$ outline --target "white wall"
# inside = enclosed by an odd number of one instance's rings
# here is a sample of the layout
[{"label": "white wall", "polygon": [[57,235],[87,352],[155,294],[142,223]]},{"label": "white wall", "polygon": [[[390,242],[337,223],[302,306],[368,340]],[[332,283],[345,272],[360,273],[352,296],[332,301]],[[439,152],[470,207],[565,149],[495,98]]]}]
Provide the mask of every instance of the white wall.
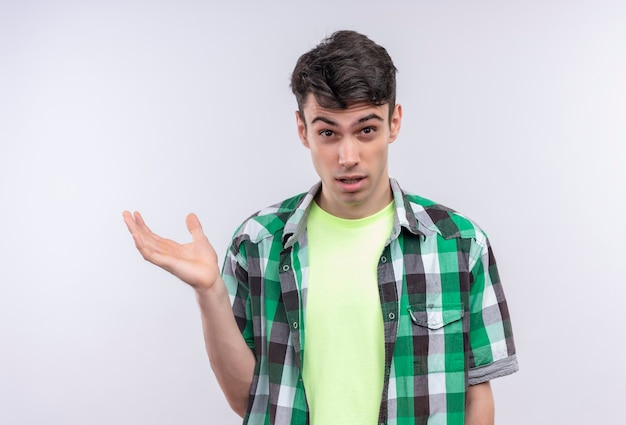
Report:
[{"label": "white wall", "polygon": [[255,210],[308,188],[317,179],[296,134],[288,78],[298,56],[337,28],[357,29],[388,48],[399,70],[399,100],[405,110],[402,134],[391,150],[391,171],[405,187],[464,212],[485,227],[495,248],[512,314],[521,372],[494,382],[499,424],[619,424],[626,387],[623,316],[626,246],[624,224],[626,108],[626,6],[621,0],[577,1],[320,1],[316,2],[120,1],[4,1],[0,5],[0,424],[236,424],[208,367],[193,293],[181,283],[140,259],[121,219],[122,209],[140,210],[156,232],[185,241],[184,214],[197,211],[213,244],[223,252],[236,225]]}]

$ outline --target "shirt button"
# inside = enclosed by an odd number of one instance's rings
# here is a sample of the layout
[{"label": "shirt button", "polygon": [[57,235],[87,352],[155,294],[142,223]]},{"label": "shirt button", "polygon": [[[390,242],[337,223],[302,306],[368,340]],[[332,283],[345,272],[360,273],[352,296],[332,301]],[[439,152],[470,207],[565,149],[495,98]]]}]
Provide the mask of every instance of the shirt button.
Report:
[{"label": "shirt button", "polygon": [[380,260],[381,260],[382,263],[386,263],[387,261],[387,260],[386,256],[382,256]]},{"label": "shirt button", "polygon": [[282,270],[286,272],[287,271],[291,268],[290,267],[288,264],[286,264],[282,266]]},{"label": "shirt button", "polygon": [[292,325],[294,329],[297,329],[298,327],[298,322],[293,322]]},{"label": "shirt button", "polygon": [[392,312],[388,314],[388,316],[390,320],[394,320],[395,318],[395,314]]}]

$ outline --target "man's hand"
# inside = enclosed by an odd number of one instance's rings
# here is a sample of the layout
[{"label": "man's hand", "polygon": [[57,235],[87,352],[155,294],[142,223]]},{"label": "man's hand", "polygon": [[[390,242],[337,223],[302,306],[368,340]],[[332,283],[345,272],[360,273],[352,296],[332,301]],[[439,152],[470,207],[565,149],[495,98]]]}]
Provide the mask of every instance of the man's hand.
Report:
[{"label": "man's hand", "polygon": [[214,249],[203,232],[200,222],[195,214],[189,214],[186,219],[186,225],[192,237],[192,243],[180,244],[174,241],[163,238],[151,231],[145,223],[140,213],[136,212],[132,214],[124,210],[123,218],[135,242],[137,248],[144,259],[160,267],[176,276],[191,286],[198,292],[203,292],[213,287],[219,278],[219,268],[217,262],[217,256]]},{"label": "man's hand", "polygon": [[182,244],[158,236],[149,229],[138,212],[132,214],[125,210],[123,217],[139,251],[144,259],[172,273],[195,289],[202,316],[206,348],[217,379],[229,403],[235,412],[241,416],[245,415],[255,364],[255,357],[243,338],[233,315],[227,289],[220,275],[215,251],[204,234],[198,218],[193,214],[189,214],[186,219],[186,225],[192,237],[192,243]]}]

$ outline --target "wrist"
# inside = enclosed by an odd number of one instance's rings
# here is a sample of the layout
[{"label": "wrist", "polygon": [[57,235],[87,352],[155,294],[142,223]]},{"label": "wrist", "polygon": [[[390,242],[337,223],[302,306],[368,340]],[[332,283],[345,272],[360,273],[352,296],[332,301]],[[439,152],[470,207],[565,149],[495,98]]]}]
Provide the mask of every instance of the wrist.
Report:
[{"label": "wrist", "polygon": [[204,287],[194,287],[194,290],[199,301],[201,302],[202,300],[220,298],[218,297],[228,296],[228,292],[222,278],[218,276],[217,280],[211,285]]}]

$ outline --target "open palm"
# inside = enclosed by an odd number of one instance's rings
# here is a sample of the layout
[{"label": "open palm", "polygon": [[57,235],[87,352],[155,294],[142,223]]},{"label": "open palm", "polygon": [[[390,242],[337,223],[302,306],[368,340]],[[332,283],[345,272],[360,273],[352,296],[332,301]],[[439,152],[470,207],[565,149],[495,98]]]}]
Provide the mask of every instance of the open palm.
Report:
[{"label": "open palm", "polygon": [[195,214],[189,214],[186,219],[186,225],[192,237],[192,242],[183,244],[161,237],[151,231],[145,223],[140,213],[136,212],[132,214],[125,210],[123,217],[128,229],[132,235],[136,246],[144,259],[168,271],[199,291],[210,289],[219,278],[219,268],[217,262],[217,256],[214,249],[203,232],[200,222]]}]

